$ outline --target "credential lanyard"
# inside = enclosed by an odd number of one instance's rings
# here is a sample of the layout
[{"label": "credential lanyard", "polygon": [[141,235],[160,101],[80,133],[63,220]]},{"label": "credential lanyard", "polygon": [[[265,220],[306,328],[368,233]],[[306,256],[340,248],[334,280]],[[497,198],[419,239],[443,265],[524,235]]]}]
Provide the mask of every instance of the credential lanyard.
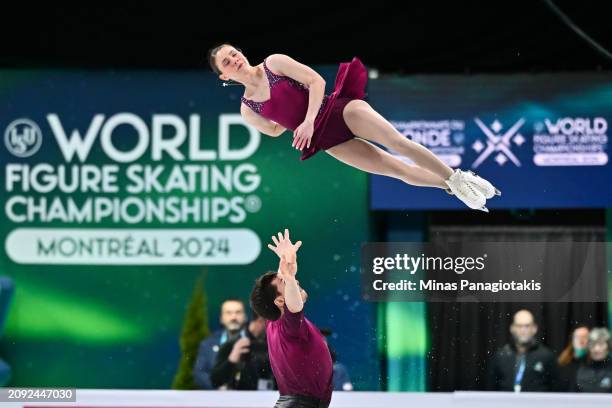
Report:
[{"label": "credential lanyard", "polygon": [[522,378],[523,378],[526,366],[526,359],[525,354],[522,354],[520,358],[518,370],[517,370],[514,382],[514,391],[516,392],[520,392],[521,390],[521,386]]}]

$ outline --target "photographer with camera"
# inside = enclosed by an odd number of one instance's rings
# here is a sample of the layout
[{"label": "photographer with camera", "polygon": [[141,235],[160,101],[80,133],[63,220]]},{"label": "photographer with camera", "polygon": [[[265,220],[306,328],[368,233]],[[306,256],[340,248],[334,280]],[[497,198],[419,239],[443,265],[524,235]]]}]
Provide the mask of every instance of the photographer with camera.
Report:
[{"label": "photographer with camera", "polygon": [[254,318],[248,325],[248,330],[243,331],[244,335],[223,344],[219,350],[216,362],[211,372],[211,381],[214,388],[221,389],[244,390],[273,390],[275,385],[269,361],[265,331],[265,320],[253,312]]}]

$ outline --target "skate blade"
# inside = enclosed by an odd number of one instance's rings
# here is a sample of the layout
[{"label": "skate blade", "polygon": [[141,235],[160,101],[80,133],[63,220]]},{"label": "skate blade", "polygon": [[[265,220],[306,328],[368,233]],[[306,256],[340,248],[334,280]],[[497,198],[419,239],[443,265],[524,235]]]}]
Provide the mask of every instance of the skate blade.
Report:
[{"label": "skate blade", "polygon": [[489,213],[489,211],[487,207],[485,206],[482,207],[477,210],[482,211],[488,213]]},{"label": "skate blade", "polygon": [[496,188],[495,189],[494,195],[495,194],[497,196],[501,196],[501,191]]}]

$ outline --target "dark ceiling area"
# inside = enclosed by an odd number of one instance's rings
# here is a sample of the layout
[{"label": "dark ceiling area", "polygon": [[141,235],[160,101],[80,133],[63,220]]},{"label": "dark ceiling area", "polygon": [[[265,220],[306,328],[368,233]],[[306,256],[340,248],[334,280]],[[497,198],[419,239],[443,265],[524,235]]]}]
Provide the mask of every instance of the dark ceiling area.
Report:
[{"label": "dark ceiling area", "polygon": [[[206,67],[206,51],[211,45],[226,41],[238,45],[254,64],[271,53],[285,53],[306,64],[333,64],[358,56],[368,65],[384,72],[415,73],[544,72],[549,71],[610,70],[612,61],[583,39],[554,13],[544,0],[527,1],[466,1],[272,2],[199,2],[188,5],[180,2],[114,5],[89,2],[73,5],[22,3],[5,10],[1,26],[0,65],[5,68],[90,68],[201,69]],[[607,50],[612,49],[611,1],[554,0],[555,4],[582,30]]]}]

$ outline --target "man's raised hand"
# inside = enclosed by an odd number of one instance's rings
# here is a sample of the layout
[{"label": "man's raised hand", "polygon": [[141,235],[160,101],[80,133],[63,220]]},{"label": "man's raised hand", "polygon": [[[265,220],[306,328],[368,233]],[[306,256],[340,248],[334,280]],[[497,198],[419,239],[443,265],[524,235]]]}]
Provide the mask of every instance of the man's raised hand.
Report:
[{"label": "man's raised hand", "polygon": [[275,237],[273,234],[272,239],[274,245],[268,243],[268,248],[272,250],[279,258],[285,258],[286,262],[290,264],[296,262],[296,254],[303,242],[298,241],[294,244],[292,243],[290,238],[288,229],[284,229],[284,236],[280,231]]}]

